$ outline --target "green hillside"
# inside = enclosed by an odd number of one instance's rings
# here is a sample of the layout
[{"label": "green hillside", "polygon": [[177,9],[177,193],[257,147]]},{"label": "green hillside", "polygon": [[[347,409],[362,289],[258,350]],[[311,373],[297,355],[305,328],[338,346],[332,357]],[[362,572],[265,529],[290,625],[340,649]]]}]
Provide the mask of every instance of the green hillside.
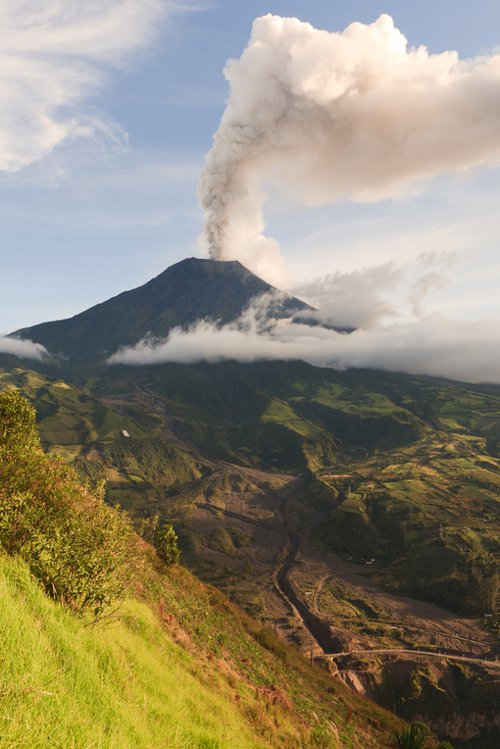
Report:
[{"label": "green hillside", "polygon": [[[215,365],[172,365],[148,368],[111,367],[76,376],[64,371],[65,380],[22,370],[4,373],[4,380],[16,383],[37,405],[43,442],[90,477],[108,479],[108,500],[122,504],[140,516],[156,513],[174,518],[189,530],[196,502],[204,499],[210,476],[217,478],[220,461],[265,471],[304,476],[307,485],[302,500],[304,512],[321,512],[322,522],[311,528],[311,539],[326,551],[362,562],[373,558],[381,582],[396,591],[440,602],[468,614],[484,614],[495,610],[499,587],[498,566],[500,391],[388,373],[320,370],[298,362],[245,365],[227,362]],[[227,492],[216,479],[219,495]]]},{"label": "green hillside", "polygon": [[[36,404],[43,446],[74,466],[91,487],[106,479],[108,504],[126,507],[143,536],[152,539],[158,522],[173,522],[179,536],[184,562],[201,577],[308,654],[312,638],[276,587],[277,575],[286,575],[287,558],[295,605],[318,616],[335,632],[325,645],[327,652],[358,647],[443,647],[451,654],[470,654],[480,660],[495,658],[494,627],[499,608],[498,539],[500,388],[473,386],[419,377],[361,370],[338,372],[295,362],[235,363],[70,369],[42,364],[30,370],[6,362],[1,377],[4,384],[14,384]],[[456,672],[446,666],[381,664],[353,661],[369,695],[406,717],[423,717],[445,735],[458,713],[466,704],[475,705],[469,747],[496,745],[489,701],[482,716],[473,698],[479,682],[495,696],[499,685],[489,672],[469,670],[460,682],[460,701],[454,696]],[[431,614],[439,629],[395,612],[396,601],[380,609],[369,586],[447,607]],[[442,695],[450,720],[439,719],[432,705]],[[427,678],[431,674],[433,697],[425,701]],[[353,574],[365,588],[364,594],[349,582]],[[348,577],[332,580],[342,563]],[[489,616],[490,631],[480,627],[484,615]],[[464,631],[461,616],[473,617]],[[459,627],[462,638],[454,639],[454,625]],[[413,696],[393,700],[393,693]]]},{"label": "green hillside", "polygon": [[[96,748],[246,749],[371,747],[375,749],[392,746],[396,723],[393,716],[352,695],[324,671],[309,666],[298,654],[278,641],[271,631],[259,625],[180,567],[165,567],[148,547],[132,533],[126,519],[118,516],[85,486],[79,486],[74,472],[40,450],[33,424],[33,411],[14,391],[0,393],[0,498],[2,505],[0,569],[1,695],[0,727],[1,745],[10,749]],[[81,599],[80,593],[91,582],[94,597]],[[106,599],[97,596],[98,590],[106,590]],[[94,534],[86,533],[90,521]]]},{"label": "green hillside", "polygon": [[4,747],[36,749],[79,747],[112,747],[116,749],[163,747],[239,747],[255,749],[269,746],[268,742],[259,738],[234,707],[228,685],[219,680],[217,688],[203,676],[201,664],[163,632],[159,621],[147,606],[136,601],[126,601],[113,621],[106,626],[90,627],[47,599],[21,563],[2,557],[0,561],[0,628],[2,635],[2,709],[0,719],[1,742]]},{"label": "green hillside", "polygon": [[[124,749],[163,747],[173,749],[265,749],[305,747],[391,747],[395,724],[392,718],[328,682],[322,674],[311,673],[266,632],[253,637],[219,598],[214,598],[194,581],[178,572],[166,584],[161,614],[139,599],[126,599],[110,619],[93,626],[47,598],[22,562],[0,556],[0,617],[2,672],[2,694],[0,720],[1,746],[10,749],[83,749],[89,747]],[[196,614],[199,618],[196,628],[186,622]],[[217,640],[209,641],[216,630]]]}]

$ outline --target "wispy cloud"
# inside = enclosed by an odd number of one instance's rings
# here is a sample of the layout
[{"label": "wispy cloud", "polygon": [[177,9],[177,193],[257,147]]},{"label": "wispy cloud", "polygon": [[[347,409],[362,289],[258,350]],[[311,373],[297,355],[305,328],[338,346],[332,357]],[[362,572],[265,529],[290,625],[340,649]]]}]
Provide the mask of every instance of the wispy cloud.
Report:
[{"label": "wispy cloud", "polygon": [[29,340],[23,340],[5,337],[0,336],[0,353],[13,355],[19,358],[28,359],[41,360],[43,356],[48,354],[47,350],[42,345]]},{"label": "wispy cloud", "polygon": [[169,0],[51,0],[3,0],[0,7],[0,107],[3,113],[0,123],[0,172],[13,173],[46,156],[62,143],[72,139],[96,138],[119,143],[126,137],[119,126],[91,110],[85,111],[82,103],[101,87],[109,70],[124,65],[129,55],[149,42],[162,19],[179,8]]},{"label": "wispy cloud", "polygon": [[398,264],[392,261],[373,267],[367,267],[351,272],[339,272],[306,282],[292,289],[293,294],[299,297],[317,309],[317,313],[307,314],[309,318],[314,317],[320,322],[343,328],[366,328],[390,318],[400,318],[410,313],[415,316],[421,316],[426,296],[432,288],[445,286],[447,279],[444,271],[451,261],[451,257],[441,253],[422,253],[415,261],[404,264]]}]

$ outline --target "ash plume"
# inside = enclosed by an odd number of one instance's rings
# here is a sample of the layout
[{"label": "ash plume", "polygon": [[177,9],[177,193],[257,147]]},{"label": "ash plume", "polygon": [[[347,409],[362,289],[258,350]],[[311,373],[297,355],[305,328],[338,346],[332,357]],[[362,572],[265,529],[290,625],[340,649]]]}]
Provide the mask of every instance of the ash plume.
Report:
[{"label": "ash plume", "polygon": [[412,50],[389,16],[383,15],[371,25],[353,23],[341,33],[329,33],[295,19],[268,15],[255,19],[249,43],[239,60],[229,60],[224,73],[231,87],[228,103],[207,158],[199,186],[201,202],[206,214],[205,232],[211,258],[237,259],[270,281],[280,281],[282,260],[278,243],[264,234],[265,181],[284,187],[285,193],[305,205],[322,205],[342,199],[368,202],[399,195],[420,180],[493,162],[500,158],[500,54],[460,61],[457,52],[447,51],[432,56],[424,46]]}]

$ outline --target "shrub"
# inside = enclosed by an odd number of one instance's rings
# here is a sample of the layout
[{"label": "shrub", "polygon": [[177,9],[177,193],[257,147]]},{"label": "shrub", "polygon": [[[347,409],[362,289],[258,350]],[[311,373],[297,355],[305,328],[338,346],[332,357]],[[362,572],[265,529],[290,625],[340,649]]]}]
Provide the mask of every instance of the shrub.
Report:
[{"label": "shrub", "polygon": [[396,744],[399,749],[423,749],[426,743],[427,737],[425,732],[420,724],[412,724],[411,726],[403,728],[402,730],[396,732]]},{"label": "shrub", "polygon": [[23,449],[32,448],[39,445],[39,438],[36,423],[36,411],[13,387],[0,392],[0,449],[18,448]]},{"label": "shrub", "polygon": [[27,562],[33,575],[40,581],[48,593],[78,612],[89,610],[96,616],[124,592],[135,545],[132,528],[124,516],[104,504],[102,485],[93,492],[82,486],[75,471],[62,463],[56,456],[42,453],[35,423],[35,410],[15,391],[0,391],[0,544],[7,553],[20,556]]},{"label": "shrub", "polygon": [[158,554],[163,561],[170,565],[178,563],[180,558],[180,551],[178,545],[178,538],[171,523],[167,523],[162,526],[158,532],[157,547]]}]

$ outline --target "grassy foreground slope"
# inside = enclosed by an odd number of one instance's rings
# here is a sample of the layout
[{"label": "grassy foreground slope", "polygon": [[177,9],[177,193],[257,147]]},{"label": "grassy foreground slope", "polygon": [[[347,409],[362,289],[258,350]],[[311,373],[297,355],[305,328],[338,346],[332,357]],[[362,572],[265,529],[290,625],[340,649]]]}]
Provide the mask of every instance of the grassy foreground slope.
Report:
[{"label": "grassy foreground slope", "polygon": [[47,748],[94,747],[114,749],[164,747],[184,749],[188,747],[239,747],[253,749],[270,746],[268,742],[258,738],[232,705],[227,689],[217,689],[200,678],[200,664],[166,635],[150,608],[136,601],[126,601],[117,619],[107,626],[87,627],[61,606],[50,601],[35,583],[24,564],[4,557],[0,561],[0,629],[2,636],[2,688],[0,726],[1,743],[3,747],[38,749]]}]

